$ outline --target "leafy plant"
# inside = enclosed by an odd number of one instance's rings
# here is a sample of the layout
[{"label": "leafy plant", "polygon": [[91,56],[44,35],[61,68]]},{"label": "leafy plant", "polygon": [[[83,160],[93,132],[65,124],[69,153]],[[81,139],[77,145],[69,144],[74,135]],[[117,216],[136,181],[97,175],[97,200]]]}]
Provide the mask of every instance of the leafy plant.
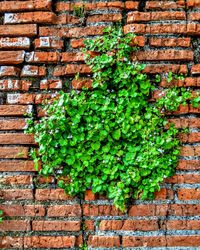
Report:
[{"label": "leafy plant", "polygon": [[73,15],[79,18],[84,18],[85,16],[85,9],[84,5],[78,6],[74,5],[73,8]]},{"label": "leafy plant", "polygon": [[[28,133],[35,133],[35,139],[39,146],[38,151],[33,150],[32,154],[37,170],[39,161],[43,162],[41,172],[44,176],[53,175],[58,178],[58,185],[71,195],[83,195],[87,189],[91,189],[95,193],[105,194],[109,199],[113,199],[115,206],[123,211],[125,210],[127,201],[132,198],[153,199],[155,191],[160,191],[160,185],[165,178],[174,174],[180,152],[180,142],[177,137],[179,131],[171,124],[165,128],[168,123],[164,111],[174,111],[182,104],[190,101],[192,97],[191,92],[181,88],[171,88],[165,91],[165,96],[154,103],[149,101],[151,94],[155,89],[156,83],[160,81],[159,75],[152,81],[143,71],[146,65],[131,61],[131,55],[137,49],[130,45],[135,35],[129,33],[125,35],[121,28],[107,28],[103,36],[95,39],[85,41],[85,62],[90,66],[93,73],[93,90],[85,89],[81,91],[72,90],[68,93],[61,92],[58,99],[51,104],[45,106],[47,116],[42,118],[39,122],[30,121]],[[199,103],[199,99],[191,102]],[[63,180],[63,176],[68,177]]]},{"label": "leafy plant", "polygon": [[0,210],[0,223],[4,222],[3,221],[3,212],[4,211]]}]

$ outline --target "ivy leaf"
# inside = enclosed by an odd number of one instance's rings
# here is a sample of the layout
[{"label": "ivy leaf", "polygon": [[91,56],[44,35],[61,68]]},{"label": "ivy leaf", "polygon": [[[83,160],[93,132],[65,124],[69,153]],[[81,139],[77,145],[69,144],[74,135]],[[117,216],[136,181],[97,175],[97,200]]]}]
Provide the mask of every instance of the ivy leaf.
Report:
[{"label": "ivy leaf", "polygon": [[112,135],[115,140],[119,140],[121,136],[121,130],[119,129],[117,130],[115,130],[112,134]]}]

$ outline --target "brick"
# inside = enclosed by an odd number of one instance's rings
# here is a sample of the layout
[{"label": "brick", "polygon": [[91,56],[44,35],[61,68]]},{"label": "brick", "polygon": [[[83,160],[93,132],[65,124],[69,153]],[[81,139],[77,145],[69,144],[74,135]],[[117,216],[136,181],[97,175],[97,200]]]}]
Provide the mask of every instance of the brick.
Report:
[{"label": "brick", "polygon": [[18,216],[22,217],[31,216],[29,217],[44,216],[45,214],[45,207],[41,205],[22,205],[14,204],[16,205],[11,205],[5,204],[7,205],[2,204],[1,206],[0,204],[0,209],[4,211],[4,215],[6,216],[13,217]]},{"label": "brick", "polygon": [[28,189],[17,189],[11,190],[13,189],[9,189],[7,190],[0,190],[0,199],[9,200],[33,200],[33,194],[32,190]]},{"label": "brick", "polygon": [[26,65],[24,66],[23,66],[21,74],[22,77],[41,77],[46,75],[46,67],[40,66],[30,65]]},{"label": "brick", "polygon": [[158,200],[173,199],[173,198],[174,197],[173,190],[164,188],[161,188],[160,191],[155,192],[155,199]]},{"label": "brick", "polygon": [[44,90],[53,89],[62,89],[63,84],[61,80],[51,80],[43,79],[45,80],[41,80],[40,85],[40,89],[46,89]]},{"label": "brick", "polygon": [[198,132],[193,132],[195,133],[186,134],[184,133],[179,135],[180,140],[184,143],[196,143],[200,141],[200,133]]},{"label": "brick", "polygon": [[14,65],[23,63],[24,59],[25,53],[24,51],[0,51],[0,65]]},{"label": "brick", "polygon": [[177,169],[182,170],[193,170],[198,169],[196,170],[200,169],[199,161],[195,160],[179,160],[179,165],[178,163]]},{"label": "brick", "polygon": [[0,158],[24,158],[24,159],[28,158],[28,148],[26,147],[0,147]]},{"label": "brick", "polygon": [[21,144],[19,145],[28,144],[34,144],[32,145],[36,144],[34,139],[34,135],[19,133],[6,133],[4,134],[0,134],[0,144],[6,144],[4,145],[13,144]]},{"label": "brick", "polygon": [[6,91],[17,90],[21,90],[25,91],[29,90],[29,89],[32,84],[32,82],[31,81],[23,80],[15,80],[10,79],[6,80],[0,80],[0,90]]},{"label": "brick", "polygon": [[180,74],[183,73],[181,74],[185,74],[189,71],[188,70],[186,65],[182,65],[166,64],[148,64],[144,70],[144,73],[152,74],[156,74],[165,73],[171,71],[174,73]]},{"label": "brick", "polygon": [[7,249],[12,248],[23,248],[23,237],[16,237],[6,236],[2,236],[4,237],[0,237],[0,247],[3,248],[9,248]]},{"label": "brick", "polygon": [[115,206],[107,205],[96,205],[88,204],[84,204],[83,207],[83,214],[86,216],[104,216],[109,215],[114,216],[123,215],[123,213],[119,210],[114,207]]},{"label": "brick", "polygon": [[73,236],[27,236],[25,237],[24,238],[24,248],[30,249],[33,248],[70,248],[75,246],[75,237]]},{"label": "brick", "polygon": [[31,94],[27,93],[22,94],[16,93],[18,94],[8,94],[7,97],[7,103],[10,104],[33,104],[35,99],[35,94]]},{"label": "brick", "polygon": [[15,11],[23,11],[28,10],[26,11],[33,10],[51,10],[51,0],[31,0],[29,1],[8,1],[0,2],[0,12]]},{"label": "brick", "polygon": [[0,182],[1,184],[14,185],[25,185],[32,184],[32,177],[28,175],[22,175],[18,176],[5,176],[1,178]]},{"label": "brick", "polygon": [[195,75],[196,74],[200,74],[200,64],[195,64],[197,65],[193,65],[191,68],[191,73]]},{"label": "brick", "polygon": [[75,25],[82,24],[83,20],[82,18],[76,17],[72,15],[66,14],[63,13],[63,14],[58,15],[56,21],[53,23],[59,25],[66,24],[70,24]]},{"label": "brick", "polygon": [[16,77],[14,76],[19,76],[21,70],[19,68],[12,66],[0,66],[0,77],[4,77],[8,76],[7,77],[11,76]]},{"label": "brick", "polygon": [[84,54],[81,52],[76,53],[72,52],[63,52],[61,55],[61,61],[64,62],[83,62],[84,60]]},{"label": "brick", "polygon": [[167,246],[171,247],[176,246],[186,246],[191,247],[189,246],[193,247],[197,246],[197,247],[199,246],[200,236],[198,235],[183,236],[179,235],[180,236],[167,236],[166,238]]},{"label": "brick", "polygon": [[87,23],[91,23],[104,22],[117,22],[122,20],[122,14],[118,13],[120,14],[102,14],[89,16],[87,19]]},{"label": "brick", "polygon": [[189,13],[188,16],[188,20],[195,21],[199,21],[200,19],[200,13],[196,12],[192,12],[194,13]]},{"label": "brick", "polygon": [[7,130],[5,131],[14,130],[22,130],[26,128],[27,124],[26,125],[26,120],[24,119],[13,119],[9,120],[3,119],[4,120],[0,120],[0,130]]},{"label": "brick", "polygon": [[35,231],[69,231],[71,232],[76,231],[80,231],[80,221],[33,221],[32,224],[32,230]]},{"label": "brick", "polygon": [[171,204],[168,210],[169,215],[182,216],[192,216],[199,215],[200,213],[200,205],[198,204]]},{"label": "brick", "polygon": [[199,35],[200,29],[200,25],[195,23],[188,23],[187,26],[187,34],[190,35]]},{"label": "brick", "polygon": [[184,11],[180,11],[166,12],[168,11],[162,12],[142,12],[136,11],[134,12],[129,12],[127,16],[127,21],[128,23],[137,22],[152,21],[169,20],[184,20],[186,19],[186,15]]},{"label": "brick", "polygon": [[158,224],[157,220],[151,220],[151,224],[150,225],[148,220],[124,220],[126,221],[118,220],[103,220],[100,222],[99,229],[102,230],[109,231],[116,230],[135,231],[153,231],[158,230]]},{"label": "brick", "polygon": [[49,207],[47,211],[47,216],[50,217],[77,217],[81,216],[81,209],[79,205],[53,205]]},{"label": "brick", "polygon": [[200,175],[198,174],[186,174],[184,175],[174,175],[173,177],[166,179],[165,183],[166,181],[166,183],[181,184],[185,183],[192,184],[200,183]]},{"label": "brick", "polygon": [[77,73],[83,74],[87,74],[91,73],[91,71],[90,67],[84,64],[77,64],[79,65],[73,64],[68,64],[65,66],[56,66],[54,69],[54,71],[53,76],[57,76],[56,77],[60,76],[69,75],[73,75]]},{"label": "brick", "polygon": [[84,222],[85,226],[85,230],[90,231],[94,231],[95,230],[95,226],[94,221],[90,220],[85,220]]},{"label": "brick", "polygon": [[90,79],[86,79],[82,78],[84,79],[77,79],[79,80],[73,79],[72,84],[72,88],[75,89],[82,89],[83,87],[86,88],[92,88],[92,80]]},{"label": "brick", "polygon": [[88,200],[93,200],[97,199],[97,194],[95,194],[90,190],[86,190],[85,195],[85,200],[90,201]]},{"label": "brick", "polygon": [[132,205],[129,210],[128,215],[131,216],[164,216],[166,215],[168,210],[168,206],[167,204],[161,205],[157,205],[149,204],[145,205],[141,204],[143,205]]},{"label": "brick", "polygon": [[126,1],[125,4],[125,8],[128,10],[137,10],[139,6],[139,3],[135,1]]},{"label": "brick", "polygon": [[64,42],[61,40],[57,38],[49,37],[41,37],[39,38],[38,38],[34,40],[34,44],[36,49],[62,49],[64,46]]},{"label": "brick", "polygon": [[32,111],[32,106],[30,105],[0,105],[0,116],[23,116],[28,113],[29,115]]},{"label": "brick", "polygon": [[137,236],[126,236],[122,237],[122,247],[165,247],[166,245],[166,241],[165,236],[153,236],[149,237]]},{"label": "brick", "polygon": [[4,38],[0,38],[0,49],[29,49],[30,47],[30,39],[26,37],[18,37],[14,38],[6,37],[2,37]]},{"label": "brick", "polygon": [[54,13],[50,12],[46,12],[42,11],[44,12],[36,12],[18,13],[5,13],[4,19],[4,23],[7,24],[15,24],[32,23],[46,23],[50,24],[54,22],[56,20],[56,16]]},{"label": "brick", "polygon": [[198,220],[170,220],[165,223],[167,225],[165,225],[167,230],[199,230],[200,228],[200,224]]},{"label": "brick", "polygon": [[69,195],[65,194],[65,193],[63,189],[38,189],[36,190],[35,199],[40,201],[51,200],[67,200],[72,199]]},{"label": "brick", "polygon": [[[112,1],[110,2],[100,2],[94,3],[96,2],[90,3],[84,2],[84,9],[87,10],[94,10],[111,9],[120,9],[124,8],[124,3],[123,3],[120,1]],[[82,5],[81,1],[80,3],[74,3],[73,5],[69,2],[58,2],[56,5],[56,11],[73,11],[73,8],[77,6],[81,6]]]},{"label": "brick", "polygon": [[190,188],[192,189],[179,189],[178,192],[178,196],[179,200],[196,200],[200,199],[200,189],[194,189]]},{"label": "brick", "polygon": [[148,10],[165,10],[170,9],[185,8],[185,2],[181,0],[182,1],[175,1],[177,2],[171,1],[147,1],[146,4],[145,8]]},{"label": "brick", "polygon": [[136,55],[136,58],[140,61],[179,61],[192,61],[193,59],[193,51],[187,50],[175,50],[166,49],[166,50],[143,51],[139,51],[133,55],[133,59]]},{"label": "brick", "polygon": [[31,63],[55,63],[59,61],[60,57],[59,58],[59,53],[55,52],[31,52],[26,54],[26,62]]},{"label": "brick", "polygon": [[120,245],[120,240],[119,236],[96,236],[96,235],[94,236],[90,235],[88,241],[88,246],[93,247],[119,247]]},{"label": "brick", "polygon": [[12,231],[30,231],[30,223],[29,221],[15,220],[7,221],[9,220],[4,220],[3,223],[0,224],[0,229],[1,233],[3,230],[3,232]]},{"label": "brick", "polygon": [[191,146],[185,146],[181,148],[181,156],[200,156],[200,146],[193,147]]},{"label": "brick", "polygon": [[70,38],[77,38],[87,36],[102,35],[104,30],[105,26],[98,26],[98,29],[94,26],[85,27],[81,28],[80,27],[72,28],[68,28],[62,27],[64,28],[50,27],[46,27],[44,26],[39,28],[39,36],[52,36]]},{"label": "brick", "polygon": [[186,3],[188,8],[193,8],[193,7],[195,8],[198,7],[196,8],[200,7],[200,3],[199,0],[187,0],[187,2]]},{"label": "brick", "polygon": [[21,37],[23,36],[28,37],[32,37],[36,35],[37,35],[37,28],[36,24],[21,24],[19,25],[0,25],[0,37],[8,37],[6,36],[14,37],[18,36]]},{"label": "brick", "polygon": [[190,47],[191,45],[191,38],[150,38],[149,43],[151,46],[160,47]]},{"label": "brick", "polygon": [[33,172],[37,171],[35,170],[33,161],[26,161],[18,160],[10,161],[6,160],[8,161],[0,161],[0,171],[2,172],[6,171],[11,172],[15,172],[19,171],[26,172]]}]

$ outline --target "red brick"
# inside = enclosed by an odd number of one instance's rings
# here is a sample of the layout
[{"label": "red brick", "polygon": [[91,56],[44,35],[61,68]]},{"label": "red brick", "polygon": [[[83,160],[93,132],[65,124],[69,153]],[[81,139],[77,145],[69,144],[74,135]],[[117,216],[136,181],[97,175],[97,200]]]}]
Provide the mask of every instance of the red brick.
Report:
[{"label": "red brick", "polygon": [[83,207],[83,212],[84,216],[103,216],[110,215],[115,216],[124,214],[119,210],[114,207],[115,206],[107,205],[96,205],[88,204],[84,204]]},{"label": "red brick", "polygon": [[198,169],[196,170],[200,169],[200,165],[198,160],[179,160],[179,165],[178,163],[177,169],[182,170],[193,170]]},{"label": "red brick", "polygon": [[0,130],[22,130],[26,127],[26,123],[25,119],[14,119],[10,120],[2,119],[4,120],[0,120]]},{"label": "red brick", "polygon": [[200,64],[195,64],[197,65],[193,65],[191,69],[191,73],[194,74],[200,74]]},{"label": "red brick", "polygon": [[84,79],[77,79],[79,80],[73,79],[72,84],[72,88],[75,89],[82,89],[83,87],[86,88],[92,88],[92,80],[90,79],[86,79],[82,78]]},{"label": "red brick", "polygon": [[137,59],[141,61],[192,61],[193,59],[193,51],[187,50],[173,50],[168,49],[164,50],[148,51],[140,51],[134,54],[133,58],[136,56]]},{"label": "red brick", "polygon": [[127,21],[128,23],[137,22],[152,21],[169,20],[184,20],[186,19],[186,15],[185,12],[181,11],[176,11],[170,12],[164,11],[166,12],[144,12],[134,11],[136,12],[132,12],[128,13],[127,17]]},{"label": "red brick", "polygon": [[167,230],[200,230],[200,224],[198,220],[170,220],[165,222],[166,226],[165,224]]},{"label": "red brick", "polygon": [[65,194],[65,193],[63,189],[38,189],[36,190],[35,199],[40,201],[51,200],[67,200],[72,199],[69,195]]},{"label": "red brick", "polygon": [[31,63],[55,63],[59,61],[60,57],[59,58],[59,53],[55,52],[31,52],[26,54],[26,62]]},{"label": "red brick", "polygon": [[95,230],[95,226],[94,221],[90,220],[86,220],[84,221],[85,229],[85,230],[90,231],[94,231]]},{"label": "red brick", "polygon": [[174,190],[163,188],[161,188],[160,190],[161,191],[155,192],[155,199],[157,200],[172,199],[173,199],[174,196],[173,191]]},{"label": "red brick", "polygon": [[0,248],[5,248],[3,249],[8,248],[8,249],[11,248],[17,248],[22,249],[23,247],[23,237],[16,237],[6,236],[2,236],[4,237],[0,237]]},{"label": "red brick", "polygon": [[30,229],[30,222],[28,221],[17,220],[13,220],[7,221],[9,220],[4,220],[3,223],[0,224],[0,231],[6,232],[7,231],[30,231],[31,227]]},{"label": "red brick", "polygon": [[23,116],[27,113],[31,113],[32,111],[32,106],[30,105],[0,105],[0,116]]},{"label": "red brick", "polygon": [[137,10],[139,5],[139,3],[135,1],[126,1],[125,4],[125,8],[128,10]]},{"label": "red brick", "polygon": [[50,12],[46,12],[42,11],[44,12],[36,12],[18,13],[5,13],[4,22],[6,24],[14,24],[31,23],[48,23],[48,24],[52,23],[56,20],[56,16],[54,13]]},{"label": "red brick", "polygon": [[187,3],[187,7],[191,8],[196,7],[200,7],[200,3],[199,0],[187,0],[186,5]]},{"label": "red brick", "polygon": [[199,215],[200,213],[200,205],[192,204],[171,204],[168,210],[169,215],[182,216],[192,216]]},{"label": "red brick", "polygon": [[29,49],[30,47],[30,39],[26,37],[18,37],[14,38],[6,37],[4,38],[0,38],[0,49]]},{"label": "red brick", "polygon": [[120,245],[120,240],[119,236],[96,236],[96,235],[94,236],[90,235],[88,241],[88,246],[93,247],[119,247]]},{"label": "red brick", "polygon": [[3,210],[5,216],[9,216],[11,217],[18,216],[22,217],[31,216],[29,217],[44,216],[45,214],[45,207],[41,205],[20,205],[14,204],[16,205],[11,205],[5,204],[7,205],[2,204],[4,205],[0,205],[0,209]]},{"label": "red brick", "polygon": [[33,135],[26,134],[20,133],[16,134],[18,133],[12,133],[8,134],[8,133],[6,134],[0,134],[0,140],[1,144],[35,144],[34,137]]},{"label": "red brick", "polygon": [[191,146],[185,146],[181,148],[181,156],[200,156],[200,146],[193,147]]},{"label": "red brick", "polygon": [[157,74],[164,73],[172,71],[173,73],[182,74],[180,73],[185,74],[189,71],[188,70],[186,65],[182,65],[166,64],[154,64],[150,65],[148,64],[144,70],[145,73],[152,74]]},{"label": "red brick", "polygon": [[29,90],[29,89],[32,84],[32,82],[31,81],[23,80],[14,80],[11,79],[7,80],[0,80],[0,89],[4,91],[19,90],[24,90],[22,91],[27,90],[25,91]]},{"label": "red brick", "polygon": [[168,248],[169,247],[177,246],[181,247],[179,246],[184,246],[189,247],[189,246],[193,247],[197,246],[197,248],[200,244],[199,245],[200,240],[200,236],[198,235],[194,235],[184,236],[180,235],[178,236],[166,236],[166,240]]},{"label": "red brick", "polygon": [[0,51],[0,65],[12,65],[21,64],[24,60],[25,52],[23,51]]},{"label": "red brick", "polygon": [[185,174],[183,175],[174,175],[173,177],[166,179],[166,181],[164,182],[169,183],[177,184],[181,183],[180,184],[184,183],[193,184],[200,183],[200,175],[198,174]]},{"label": "red brick", "polygon": [[24,238],[24,248],[29,248],[27,249],[36,248],[67,248],[74,247],[75,245],[75,237],[73,236],[27,236],[25,237]]},{"label": "red brick", "polygon": [[26,147],[0,147],[0,158],[26,158],[24,159],[28,158],[28,148]]},{"label": "red brick", "polygon": [[194,189],[190,188],[192,189],[179,189],[178,192],[178,196],[179,200],[199,200],[200,198],[200,189]]},{"label": "red brick", "polygon": [[122,15],[120,14],[101,14],[97,15],[93,15],[88,17],[87,19],[87,23],[91,23],[104,22],[114,22],[121,21],[122,19]]},{"label": "red brick", "polygon": [[164,1],[147,1],[146,4],[146,9],[151,10],[165,10],[170,9],[185,8],[185,2],[184,0],[180,0],[176,2],[172,1],[166,1],[162,0]]},{"label": "red brick", "polygon": [[122,246],[125,247],[165,247],[166,245],[166,241],[165,236],[153,236],[149,237],[137,236],[124,236],[122,239]]},{"label": "red brick", "polygon": [[191,38],[150,38],[149,43],[151,46],[160,47],[164,47],[162,46],[169,47],[190,47],[191,43]]},{"label": "red brick", "polygon": [[0,77],[11,76],[19,76],[20,72],[20,69],[16,67],[12,66],[1,66],[0,69]]},{"label": "red brick", "polygon": [[167,212],[168,208],[168,206],[167,204],[161,205],[155,205],[151,204],[145,205],[141,204],[143,205],[134,205],[130,207],[128,215],[131,216],[165,216]]},{"label": "red brick", "polygon": [[7,103],[10,104],[33,104],[35,99],[35,94],[31,94],[27,93],[22,94],[16,93],[18,94],[8,94],[7,97]]},{"label": "red brick", "polygon": [[44,90],[53,89],[62,89],[62,87],[63,85],[61,80],[49,80],[45,79],[41,81],[40,84],[40,89],[46,89]]},{"label": "red brick", "polygon": [[48,208],[47,216],[50,217],[77,217],[81,216],[81,209],[79,205],[53,205]]},{"label": "red brick", "polygon": [[[26,161],[18,160],[10,161],[6,160],[8,161],[0,161],[0,171],[3,172],[3,171],[14,172],[20,171],[25,172],[33,172],[37,171],[35,170],[33,161]],[[20,158],[21,158],[20,154],[19,157]],[[12,156],[11,157],[12,159]]]},{"label": "red brick", "polygon": [[80,231],[80,221],[33,221],[32,224],[32,230],[35,231]]},{"label": "red brick", "polygon": [[31,0],[27,1],[8,1],[0,2],[0,10],[1,12],[12,11],[16,11],[33,10],[51,10],[51,0]]},{"label": "red brick", "polygon": [[24,66],[23,66],[21,74],[21,77],[41,77],[46,75],[46,67],[40,66],[30,65],[26,65]]},{"label": "red brick", "polygon": [[57,38],[49,37],[41,37],[39,38],[38,38],[34,40],[34,44],[36,49],[62,49],[64,45],[64,42],[61,40]]},{"label": "red brick", "polygon": [[75,73],[87,74],[91,73],[91,69],[87,65],[83,64],[77,64],[79,65],[73,64],[69,64],[65,66],[58,66],[54,68],[54,72],[53,75],[57,77],[57,76],[72,75],[77,74]]},{"label": "red brick", "polygon": [[0,37],[6,37],[8,36],[13,37],[17,36],[21,37],[23,36],[32,37],[36,35],[37,35],[37,28],[36,24],[22,24],[18,25],[0,25]]},{"label": "red brick", "polygon": [[63,52],[61,55],[61,61],[64,62],[80,62],[78,61],[83,62],[84,60],[84,54],[80,52],[76,53],[72,52]]},{"label": "red brick", "polygon": [[200,13],[196,12],[192,12],[194,13],[189,13],[188,16],[188,20],[195,21],[199,21],[200,19]]},{"label": "red brick", "polygon": [[18,176],[5,176],[1,178],[0,183],[10,185],[24,185],[28,184],[26,185],[32,184],[32,176],[26,175],[20,175]]},{"label": "red brick", "polygon": [[124,220],[126,221],[118,220],[103,220],[100,222],[99,229],[102,230],[108,231],[116,230],[135,231],[153,231],[158,230],[158,225],[157,220],[151,220],[151,222],[150,224],[148,220]]},{"label": "red brick", "polygon": [[33,194],[32,190],[28,189],[17,189],[11,190],[13,189],[8,189],[6,190],[0,190],[0,198],[6,200],[33,200]]}]

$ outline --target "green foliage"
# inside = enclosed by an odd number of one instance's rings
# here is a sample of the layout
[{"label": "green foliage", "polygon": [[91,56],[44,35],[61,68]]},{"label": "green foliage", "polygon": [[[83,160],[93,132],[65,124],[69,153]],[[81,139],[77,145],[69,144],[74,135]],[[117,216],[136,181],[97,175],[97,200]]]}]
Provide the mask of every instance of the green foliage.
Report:
[{"label": "green foliage", "polygon": [[[52,104],[45,107],[47,115],[38,122],[30,121],[29,133],[35,133],[35,139],[39,145],[38,152],[32,150],[32,154],[37,170],[39,161],[43,162],[41,172],[44,176],[53,175],[59,179],[58,185],[71,195],[83,195],[87,189],[91,189],[95,193],[105,194],[109,199],[113,199],[115,206],[123,211],[125,210],[127,201],[132,198],[153,199],[155,191],[160,191],[160,185],[165,178],[174,174],[180,152],[180,142],[177,137],[178,131],[172,124],[166,130],[167,120],[163,112],[176,110],[180,104],[185,104],[191,97],[191,92],[184,89],[170,88],[160,100],[152,104],[148,101],[151,93],[155,88],[156,83],[160,81],[159,75],[152,81],[147,75],[142,72],[146,65],[131,61],[131,54],[137,48],[130,46],[130,42],[134,38],[133,34],[123,34],[122,29],[115,29],[107,28],[103,37],[85,41],[85,62],[91,67],[93,74],[93,90],[84,89],[80,91],[73,90],[68,93],[61,92],[59,98]],[[61,176],[68,176],[68,181],[62,180]]]},{"label": "green foliage", "polygon": [[3,212],[4,211],[0,210],[0,223],[4,222],[3,221]]},{"label": "green foliage", "polygon": [[84,18],[85,16],[85,9],[84,5],[78,6],[74,5],[73,8],[73,15],[79,18]]}]

